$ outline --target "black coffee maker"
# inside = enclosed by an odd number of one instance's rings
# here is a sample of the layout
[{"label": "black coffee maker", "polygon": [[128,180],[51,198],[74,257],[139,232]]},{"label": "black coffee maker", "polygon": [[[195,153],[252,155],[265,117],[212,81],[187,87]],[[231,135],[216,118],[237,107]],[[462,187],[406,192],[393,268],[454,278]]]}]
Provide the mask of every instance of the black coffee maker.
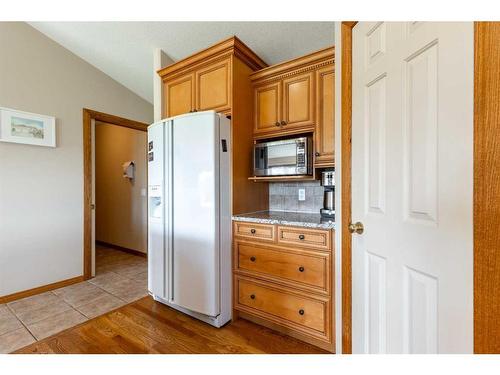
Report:
[{"label": "black coffee maker", "polygon": [[334,170],[327,170],[322,172],[322,178],[321,183],[324,188],[323,208],[320,209],[321,216],[325,218],[333,218],[335,215],[335,174]]}]

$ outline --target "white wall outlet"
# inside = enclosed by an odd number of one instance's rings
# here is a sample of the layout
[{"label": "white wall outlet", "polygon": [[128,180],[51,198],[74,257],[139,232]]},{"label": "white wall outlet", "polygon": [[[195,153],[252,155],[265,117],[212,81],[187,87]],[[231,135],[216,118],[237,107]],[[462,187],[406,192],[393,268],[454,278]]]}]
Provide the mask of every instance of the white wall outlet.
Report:
[{"label": "white wall outlet", "polygon": [[299,189],[298,190],[298,200],[301,201],[305,201],[305,189],[303,188]]}]

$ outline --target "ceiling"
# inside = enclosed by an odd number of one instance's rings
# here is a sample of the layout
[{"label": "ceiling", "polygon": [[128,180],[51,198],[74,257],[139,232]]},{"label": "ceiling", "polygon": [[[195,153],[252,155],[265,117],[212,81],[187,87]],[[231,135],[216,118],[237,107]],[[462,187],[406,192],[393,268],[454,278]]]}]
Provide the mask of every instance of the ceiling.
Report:
[{"label": "ceiling", "polygon": [[148,101],[153,103],[153,51],[160,47],[174,62],[233,35],[238,37],[270,65],[285,61],[334,44],[334,22],[329,22],[31,22],[30,25]]}]

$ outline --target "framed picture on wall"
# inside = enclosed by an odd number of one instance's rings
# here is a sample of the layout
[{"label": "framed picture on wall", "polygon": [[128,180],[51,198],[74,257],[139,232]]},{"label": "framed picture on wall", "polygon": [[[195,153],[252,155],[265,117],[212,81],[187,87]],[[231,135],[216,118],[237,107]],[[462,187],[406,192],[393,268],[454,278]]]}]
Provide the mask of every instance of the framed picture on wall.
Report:
[{"label": "framed picture on wall", "polygon": [[18,143],[32,145],[52,147],[56,147],[56,136],[55,117],[47,116],[0,107],[0,142]]}]

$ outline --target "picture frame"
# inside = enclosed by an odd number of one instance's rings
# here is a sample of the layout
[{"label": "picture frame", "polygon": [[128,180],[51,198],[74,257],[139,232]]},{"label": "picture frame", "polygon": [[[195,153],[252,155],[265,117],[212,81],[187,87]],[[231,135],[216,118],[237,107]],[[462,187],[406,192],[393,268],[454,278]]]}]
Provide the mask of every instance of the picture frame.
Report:
[{"label": "picture frame", "polygon": [[22,111],[0,107],[0,142],[6,142],[40,146],[51,147],[56,147],[56,134],[55,117],[43,115]]}]

